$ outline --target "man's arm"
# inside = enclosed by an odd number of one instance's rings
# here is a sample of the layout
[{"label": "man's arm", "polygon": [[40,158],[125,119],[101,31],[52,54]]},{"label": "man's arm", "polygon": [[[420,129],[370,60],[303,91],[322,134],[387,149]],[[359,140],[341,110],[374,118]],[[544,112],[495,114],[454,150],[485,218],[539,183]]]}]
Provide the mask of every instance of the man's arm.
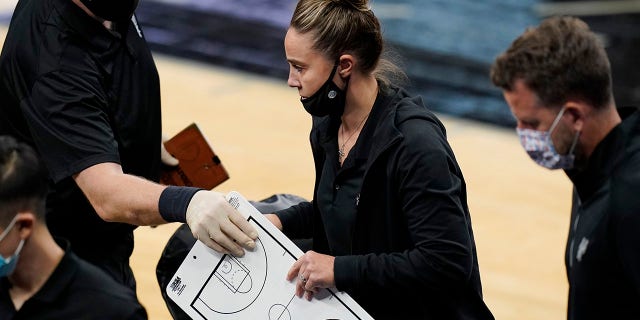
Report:
[{"label": "man's arm", "polygon": [[140,226],[167,223],[160,215],[158,211],[158,202],[161,194],[165,187],[139,177],[124,174],[120,165],[116,163],[102,163],[90,167],[74,175],[74,179],[101,218],[109,222],[122,222]]},{"label": "man's arm", "polygon": [[[161,196],[167,187],[135,176],[124,174],[120,165],[116,163],[101,163],[90,167],[73,176],[74,179],[101,218],[109,222],[122,222],[137,225],[155,225],[167,223],[160,213],[159,204]],[[243,251],[240,245],[250,249],[256,246],[254,240],[258,234],[241,214],[231,207],[220,193],[202,190],[197,192],[190,200],[185,212],[176,214],[184,214],[184,222],[188,223],[195,237],[216,251],[238,255],[243,255]]]}]

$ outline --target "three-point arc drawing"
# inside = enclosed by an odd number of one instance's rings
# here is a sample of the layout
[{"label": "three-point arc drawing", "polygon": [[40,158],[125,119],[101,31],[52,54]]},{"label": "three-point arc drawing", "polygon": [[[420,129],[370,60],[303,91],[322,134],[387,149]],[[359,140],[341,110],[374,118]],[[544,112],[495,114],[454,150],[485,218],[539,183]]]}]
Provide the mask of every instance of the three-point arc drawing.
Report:
[{"label": "three-point arc drawing", "polygon": [[[264,246],[261,240],[257,238],[256,243],[256,250],[253,254],[238,258],[227,254],[223,256],[200,292],[196,297],[197,304],[201,304],[206,308],[214,312],[224,314],[231,314],[239,312],[250,306],[258,297],[262,291],[265,285],[267,274],[267,257]],[[230,296],[230,299],[220,299],[221,296]]]}]

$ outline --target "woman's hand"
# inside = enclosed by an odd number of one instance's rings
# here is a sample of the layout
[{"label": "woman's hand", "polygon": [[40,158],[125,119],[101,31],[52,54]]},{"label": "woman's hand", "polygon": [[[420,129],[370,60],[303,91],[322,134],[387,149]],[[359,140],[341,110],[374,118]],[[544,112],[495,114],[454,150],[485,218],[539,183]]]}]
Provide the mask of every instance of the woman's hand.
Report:
[{"label": "woman's hand", "polygon": [[334,263],[335,257],[317,253],[313,251],[308,251],[299,259],[292,266],[287,275],[287,281],[296,280],[296,290],[295,294],[300,298],[306,293],[307,300],[311,300],[314,294],[323,288],[335,287],[334,268]]}]

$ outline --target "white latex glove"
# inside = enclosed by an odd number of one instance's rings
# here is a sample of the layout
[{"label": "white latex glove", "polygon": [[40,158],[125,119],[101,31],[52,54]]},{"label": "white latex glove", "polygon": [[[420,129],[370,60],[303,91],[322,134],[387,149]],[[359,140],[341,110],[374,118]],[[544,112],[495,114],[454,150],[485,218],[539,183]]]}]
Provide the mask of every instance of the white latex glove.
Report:
[{"label": "white latex glove", "polygon": [[179,162],[179,160],[173,157],[166,149],[164,145],[164,144],[168,139],[165,134],[162,134],[161,149],[161,159],[162,163],[168,166],[177,166]]},{"label": "white latex glove", "polygon": [[203,190],[195,193],[187,208],[186,219],[194,237],[213,249],[221,253],[228,253],[238,256],[244,255],[243,247],[249,249],[254,249],[257,236],[257,232],[242,215],[229,204],[221,193]]}]

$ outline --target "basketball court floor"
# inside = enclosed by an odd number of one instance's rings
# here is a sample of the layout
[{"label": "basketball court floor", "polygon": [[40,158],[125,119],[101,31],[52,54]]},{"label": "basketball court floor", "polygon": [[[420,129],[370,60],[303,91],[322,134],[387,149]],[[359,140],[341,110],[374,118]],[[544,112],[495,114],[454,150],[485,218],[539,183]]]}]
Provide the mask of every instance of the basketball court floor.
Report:
[{"label": "basketball court floor", "polygon": [[[465,176],[482,280],[485,301],[497,319],[566,319],[567,282],[564,271],[564,249],[569,221],[571,184],[562,171],[547,171],[533,163],[519,145],[515,130],[439,115],[447,128],[448,138]],[[311,122],[310,117],[301,106],[296,90],[288,88],[285,81],[189,61],[154,53],[161,79],[164,133],[171,136],[193,122],[199,125],[230,174],[230,179],[214,189],[224,193],[235,190],[252,200],[258,200],[276,193],[292,193],[311,199],[314,173],[308,138]],[[139,227],[135,232],[135,248],[131,262],[138,284],[138,295],[151,319],[171,319],[162,299],[155,275],[155,268],[164,245],[178,225],[170,224],[155,228]],[[7,27],[1,27],[0,34],[3,41]]]},{"label": "basketball court floor", "polygon": [[[534,164],[519,145],[515,130],[439,115],[447,127],[448,137],[466,179],[485,300],[497,319],[565,319],[567,288],[563,257],[569,219],[571,184],[562,171],[549,171]],[[230,179],[214,189],[221,192],[238,191],[249,199],[259,200],[275,193],[292,193],[311,199],[314,174],[308,138],[311,122],[310,117],[301,106],[296,90],[288,87],[284,81],[155,54],[161,79],[163,108],[163,129],[169,137],[194,121],[200,126],[230,174]],[[139,297],[148,310],[151,319],[169,319],[155,277],[155,267],[164,244],[177,225],[168,225],[155,228],[141,227],[136,230],[136,246],[131,262],[137,277]]]}]

